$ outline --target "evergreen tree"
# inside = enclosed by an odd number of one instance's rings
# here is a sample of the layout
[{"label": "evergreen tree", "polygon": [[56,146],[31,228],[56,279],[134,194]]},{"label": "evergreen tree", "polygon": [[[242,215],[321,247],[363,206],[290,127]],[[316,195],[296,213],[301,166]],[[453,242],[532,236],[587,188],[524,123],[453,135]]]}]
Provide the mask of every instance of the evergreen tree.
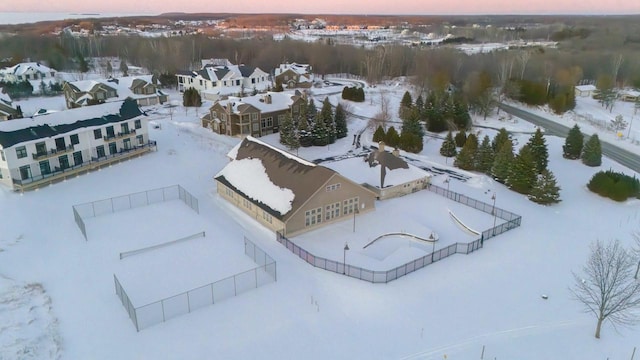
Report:
[{"label": "evergreen tree", "polygon": [[414,153],[418,153],[423,150],[423,146],[422,137],[419,136],[413,133],[403,131],[400,137],[400,143],[399,147],[403,150]]},{"label": "evergreen tree", "polygon": [[128,73],[129,69],[125,59],[121,59],[119,69],[124,77],[129,76]]},{"label": "evergreen tree", "polygon": [[529,199],[537,203],[545,205],[560,202],[560,188],[557,184],[556,178],[550,170],[544,169],[541,174],[537,175],[537,179],[528,196]]},{"label": "evergreen tree", "polygon": [[280,143],[281,143],[291,150],[299,149],[300,143],[296,133],[291,114],[287,112],[282,123],[281,122],[279,130],[280,138]]},{"label": "evergreen tree", "polygon": [[384,140],[386,144],[394,148],[399,146],[400,144],[400,135],[392,125],[387,131],[387,132],[385,136],[385,140]]},{"label": "evergreen tree", "polygon": [[470,128],[472,123],[467,104],[457,95],[453,100],[451,108],[451,117],[454,123],[458,129],[466,129]]},{"label": "evergreen tree", "polygon": [[40,94],[44,96],[45,95],[47,95],[47,87],[43,80],[42,79],[39,86],[40,92]]},{"label": "evergreen tree", "polygon": [[536,181],[537,177],[535,162],[532,151],[529,145],[525,145],[520,150],[514,161],[507,178],[507,185],[515,191],[524,194],[529,194]]},{"label": "evergreen tree", "polygon": [[386,135],[383,127],[381,126],[383,125],[379,125],[373,135],[373,139],[372,139],[374,143],[378,143],[381,141],[385,141],[385,135]]},{"label": "evergreen tree", "polygon": [[89,66],[86,60],[82,55],[78,55],[77,60],[78,58],[78,62],[79,70],[81,73],[85,73],[89,71]]},{"label": "evergreen tree", "polygon": [[582,152],[583,144],[583,136],[577,123],[572,129],[570,129],[567,137],[565,141],[565,145],[563,147],[563,157],[570,159],[576,159],[580,158]]},{"label": "evergreen tree", "polygon": [[346,137],[348,133],[347,123],[346,118],[346,114],[341,104],[339,103],[336,108],[334,116],[334,121],[336,129],[336,136],[338,139]]},{"label": "evergreen tree", "polygon": [[400,104],[399,113],[399,117],[403,120],[407,120],[411,115],[411,113],[413,109],[413,100],[408,90],[404,94]]},{"label": "evergreen tree", "polygon": [[496,135],[492,141],[492,146],[493,150],[497,153],[504,143],[509,140],[509,134],[505,128],[501,128]]},{"label": "evergreen tree", "polygon": [[330,129],[323,119],[326,114],[319,113],[316,119],[312,132],[311,130],[313,141],[313,145],[318,146],[324,146],[330,144],[331,138]]},{"label": "evergreen tree", "polygon": [[478,142],[477,138],[474,134],[470,134],[461,150],[456,157],[454,162],[454,166],[458,167],[464,170],[475,170],[475,159],[478,149]]},{"label": "evergreen tree", "polygon": [[202,103],[201,97],[198,91],[194,88],[189,88],[184,91],[183,96],[183,106],[188,107],[200,107]]},{"label": "evergreen tree", "polygon": [[464,130],[460,130],[455,136],[455,142],[457,147],[462,147],[466,143],[467,137],[466,133]]},{"label": "evergreen tree", "polygon": [[456,156],[457,152],[456,145],[453,138],[451,131],[449,131],[440,149],[440,154],[443,156],[448,157],[446,158]]},{"label": "evergreen tree", "polygon": [[421,140],[425,133],[422,125],[419,120],[419,114],[415,111],[412,110],[408,115],[407,119],[403,120],[402,128],[401,132],[403,133],[407,132],[418,136]]},{"label": "evergreen tree", "polygon": [[495,154],[491,146],[491,141],[488,135],[485,135],[481,144],[477,152],[475,160],[475,170],[485,173],[490,173],[491,169],[493,165]]},{"label": "evergreen tree", "polygon": [[536,132],[529,138],[528,145],[529,145],[536,163],[536,167],[537,173],[542,173],[542,171],[546,169],[548,164],[548,151],[547,147],[546,142],[540,128],[537,128]]},{"label": "evergreen tree", "polygon": [[306,117],[309,124],[315,124],[316,119],[317,115],[317,109],[315,105],[315,103],[312,97],[309,97],[309,100],[306,109]]},{"label": "evergreen tree", "polygon": [[107,75],[111,76],[113,72],[113,68],[111,63],[110,60],[107,60],[106,69]]},{"label": "evergreen tree", "polygon": [[514,160],[513,147],[511,140],[507,138],[506,141],[504,141],[496,154],[492,168],[491,173],[496,181],[503,183],[505,183],[509,174],[512,165]]},{"label": "evergreen tree", "polygon": [[422,95],[419,95],[415,101],[415,108],[419,113],[421,118],[425,118],[424,113],[424,108],[425,106],[424,101],[422,97]]},{"label": "evergreen tree", "polygon": [[585,165],[593,167],[602,165],[602,158],[601,145],[597,134],[593,134],[590,138],[586,143],[583,149],[582,156],[582,161]]},{"label": "evergreen tree", "polygon": [[318,118],[317,122],[323,122],[327,130],[327,140],[329,144],[334,143],[336,138],[336,130],[334,122],[334,116],[331,104],[327,96],[326,97],[321,108],[321,110],[317,118]]}]

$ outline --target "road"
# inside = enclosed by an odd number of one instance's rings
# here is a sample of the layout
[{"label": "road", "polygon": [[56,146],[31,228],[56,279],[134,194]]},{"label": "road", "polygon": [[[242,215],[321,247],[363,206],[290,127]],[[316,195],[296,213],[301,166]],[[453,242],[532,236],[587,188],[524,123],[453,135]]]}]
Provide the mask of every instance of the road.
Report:
[{"label": "road", "polygon": [[[564,137],[568,134],[569,128],[540,116],[512,106],[504,104],[499,104],[499,107],[506,112],[540,127],[544,128],[548,134]],[[627,150],[618,147],[601,139],[602,154],[619,163],[637,172],[640,172],[640,156]],[[589,138],[586,134],[585,136],[585,143]]]}]

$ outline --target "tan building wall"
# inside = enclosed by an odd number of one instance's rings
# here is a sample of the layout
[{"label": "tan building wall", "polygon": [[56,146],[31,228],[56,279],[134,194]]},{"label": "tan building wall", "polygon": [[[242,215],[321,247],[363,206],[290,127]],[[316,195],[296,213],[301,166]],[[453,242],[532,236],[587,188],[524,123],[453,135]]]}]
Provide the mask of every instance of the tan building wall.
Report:
[{"label": "tan building wall", "polygon": [[249,201],[242,196],[218,181],[216,181],[217,187],[217,193],[224,199],[243,211],[266,227],[274,231],[279,231],[283,229],[284,225],[281,221],[267,213],[259,207]]},{"label": "tan building wall", "polygon": [[397,185],[392,187],[387,187],[382,189],[366,184],[362,185],[364,186],[377,194],[379,200],[383,200],[402,196],[419,191],[425,189],[428,185],[430,181],[429,177],[427,176],[423,178],[415,180],[402,184]]},{"label": "tan building wall", "polygon": [[[375,209],[375,203],[376,195],[372,192],[338,174],[334,174],[295,214],[286,221],[286,236],[294,236],[320,227],[330,223],[352,218],[354,215],[349,199],[358,199],[358,212],[361,214]],[[315,216],[320,208],[321,221],[314,224],[307,225],[307,219],[306,212],[316,210]],[[339,216],[327,218],[327,206],[329,206],[329,211],[334,210],[337,203],[339,208]],[[338,189],[335,188],[335,184],[340,184]],[[346,215],[345,213],[345,206],[348,208]]]}]

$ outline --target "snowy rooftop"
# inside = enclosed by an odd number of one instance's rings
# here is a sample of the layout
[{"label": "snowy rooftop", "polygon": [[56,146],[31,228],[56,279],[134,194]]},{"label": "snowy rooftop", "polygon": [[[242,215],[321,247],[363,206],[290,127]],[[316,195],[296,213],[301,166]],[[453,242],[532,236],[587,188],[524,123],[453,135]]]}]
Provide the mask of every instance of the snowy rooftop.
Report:
[{"label": "snowy rooftop", "polygon": [[580,91],[592,91],[596,90],[596,86],[594,85],[579,85],[574,87]]},{"label": "snowy rooftop", "polygon": [[291,70],[301,75],[309,73],[311,70],[311,65],[307,64],[304,64],[293,63],[289,64],[280,64],[280,65],[276,70],[276,75],[277,75],[288,70]]},{"label": "snowy rooftop", "polygon": [[54,70],[48,67],[36,62],[29,62],[27,63],[21,63],[9,68],[1,69],[0,72],[10,73],[15,75],[20,76],[26,73],[30,69],[43,73],[49,73]]},{"label": "snowy rooftop", "polygon": [[[89,92],[96,86],[102,84],[111,88],[115,89],[118,96],[115,100],[123,100],[128,97],[136,99],[157,96],[158,92],[151,94],[134,94],[132,88],[135,82],[145,83],[145,86],[153,83],[152,75],[143,75],[141,76],[132,76],[109,79],[90,80],[86,80],[71,82],[69,84],[74,86],[82,92]],[[77,102],[81,102],[82,97],[77,100]],[[115,99],[111,98],[106,101],[112,101]]]},{"label": "snowy rooftop", "polygon": [[11,105],[12,101],[12,100],[8,94],[4,93],[2,88],[0,88],[0,101],[1,101],[8,105]]},{"label": "snowy rooftop", "polygon": [[[269,92],[266,94],[260,94],[253,96],[241,97],[230,97],[225,100],[218,101],[218,103],[224,107],[227,107],[230,102],[233,107],[233,112],[238,112],[238,109],[241,105],[246,104],[251,105],[259,109],[263,112],[272,112],[286,109],[293,104],[295,93],[293,92]],[[271,97],[271,101],[269,104],[266,99],[267,95]]]},{"label": "snowy rooftop", "polygon": [[[359,184],[367,184],[380,188],[380,163],[374,167],[370,167],[365,158],[359,157],[355,157],[337,161],[325,163],[321,164],[337,172],[355,182]],[[420,179],[431,176],[431,174],[408,163],[409,169],[402,169],[387,170],[385,178],[385,187],[395,186]]]}]

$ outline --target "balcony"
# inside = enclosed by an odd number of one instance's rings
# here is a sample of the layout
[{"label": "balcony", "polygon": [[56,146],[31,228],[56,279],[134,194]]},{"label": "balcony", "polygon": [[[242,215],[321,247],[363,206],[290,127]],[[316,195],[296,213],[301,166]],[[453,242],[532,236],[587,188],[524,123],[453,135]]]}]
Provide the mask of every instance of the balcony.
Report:
[{"label": "balcony", "polygon": [[32,156],[33,160],[39,160],[62,155],[74,151],[74,145],[70,145],[65,148],[61,149],[50,149],[50,150],[46,152],[42,152],[32,153]]},{"label": "balcony", "polygon": [[[157,147],[156,141],[148,141],[148,143],[127,149],[122,149],[117,153],[98,158],[93,156],[91,160],[80,164],[65,168],[55,167],[54,171],[49,173],[25,179],[12,179],[14,190],[19,191],[31,190],[53,183],[64,180],[70,177],[82,174],[116,163],[127,160],[131,158],[136,157],[156,149]],[[62,154],[58,150],[57,155]]]},{"label": "balcony", "polygon": [[108,134],[102,138],[104,139],[102,140],[107,141],[116,140],[133,136],[136,134],[135,128],[126,132],[119,132],[116,134]]}]

